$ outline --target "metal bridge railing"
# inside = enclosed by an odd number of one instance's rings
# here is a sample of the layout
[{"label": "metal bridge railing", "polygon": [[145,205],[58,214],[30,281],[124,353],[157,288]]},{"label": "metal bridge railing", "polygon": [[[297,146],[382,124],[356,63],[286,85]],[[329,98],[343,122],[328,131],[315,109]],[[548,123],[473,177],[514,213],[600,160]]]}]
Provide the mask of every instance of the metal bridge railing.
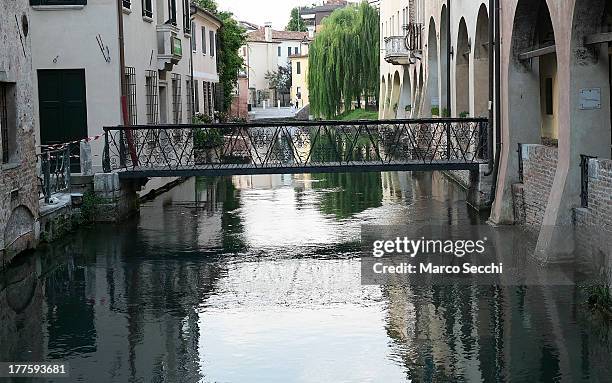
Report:
[{"label": "metal bridge railing", "polygon": [[70,147],[68,145],[60,149],[47,150],[37,155],[37,159],[40,171],[39,178],[40,184],[39,193],[39,197],[44,197],[45,203],[49,203],[51,198],[54,194],[65,192],[69,192],[71,183],[70,178],[71,173],[70,168]]},{"label": "metal bridge railing", "polygon": [[589,163],[591,159],[598,158],[591,156],[585,155],[581,155],[580,167],[581,169],[581,207],[588,208],[589,204]]},{"label": "metal bridge railing", "polygon": [[377,163],[382,165],[394,163],[446,163],[475,165],[488,162],[492,152],[487,141],[489,125],[486,119],[459,119],[390,120],[368,121],[294,121],[239,124],[177,125],[133,126],[105,127],[105,145],[103,163],[104,171],[144,169],[162,170],[167,169],[242,167],[299,167],[303,168],[327,165],[348,167],[365,163]]}]

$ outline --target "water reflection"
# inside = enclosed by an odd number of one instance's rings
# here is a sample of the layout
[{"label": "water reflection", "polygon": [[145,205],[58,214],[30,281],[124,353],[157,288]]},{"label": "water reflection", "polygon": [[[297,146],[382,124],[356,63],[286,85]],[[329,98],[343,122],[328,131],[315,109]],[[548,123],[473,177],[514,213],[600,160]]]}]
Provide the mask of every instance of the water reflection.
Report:
[{"label": "water reflection", "polygon": [[384,224],[408,223],[477,224],[484,219],[466,208],[465,195],[438,174],[376,173],[347,175],[258,176],[191,180],[141,207],[141,218],[115,227],[100,226],[21,259],[0,276],[0,359],[23,361],[60,360],[72,364],[71,381],[98,382],[298,382],[575,381],[607,381],[611,375],[610,329],[581,305],[576,288],[441,286],[361,286],[358,244],[361,223]]}]

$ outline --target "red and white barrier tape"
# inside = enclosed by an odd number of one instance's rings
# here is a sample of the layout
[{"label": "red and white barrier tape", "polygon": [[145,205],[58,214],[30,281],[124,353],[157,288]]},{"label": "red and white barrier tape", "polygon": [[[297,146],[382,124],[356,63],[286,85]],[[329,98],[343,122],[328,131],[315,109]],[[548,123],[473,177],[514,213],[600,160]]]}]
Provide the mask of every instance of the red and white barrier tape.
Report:
[{"label": "red and white barrier tape", "polygon": [[88,142],[97,140],[104,136],[104,134],[100,134],[95,136],[89,137],[82,139],[64,143],[49,145],[38,145],[38,147],[49,150],[55,150],[64,148],[67,146],[83,142]]}]

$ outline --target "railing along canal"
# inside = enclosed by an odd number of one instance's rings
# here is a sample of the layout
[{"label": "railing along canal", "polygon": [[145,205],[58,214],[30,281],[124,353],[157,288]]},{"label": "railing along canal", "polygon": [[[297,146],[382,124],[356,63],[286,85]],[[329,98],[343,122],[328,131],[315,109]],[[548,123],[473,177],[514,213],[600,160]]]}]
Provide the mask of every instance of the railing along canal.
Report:
[{"label": "railing along canal", "polygon": [[53,195],[69,191],[71,183],[70,178],[71,173],[70,166],[70,154],[71,150],[69,144],[62,148],[50,150],[46,150],[37,155],[38,166],[40,170],[39,180],[40,184],[39,191],[39,195],[44,198],[45,203],[49,203]]},{"label": "railing along canal", "polygon": [[186,170],[190,169],[211,170],[233,169],[235,175],[238,170],[283,168],[315,172],[326,167],[344,168],[375,165],[382,169],[387,165],[416,164],[436,164],[439,168],[448,165],[451,169],[468,165],[472,168],[488,161],[492,149],[487,141],[489,128],[487,119],[455,119],[388,120],[364,121],[293,121],[237,124],[128,126],[105,127],[105,145],[103,163],[104,171],[141,171]]}]

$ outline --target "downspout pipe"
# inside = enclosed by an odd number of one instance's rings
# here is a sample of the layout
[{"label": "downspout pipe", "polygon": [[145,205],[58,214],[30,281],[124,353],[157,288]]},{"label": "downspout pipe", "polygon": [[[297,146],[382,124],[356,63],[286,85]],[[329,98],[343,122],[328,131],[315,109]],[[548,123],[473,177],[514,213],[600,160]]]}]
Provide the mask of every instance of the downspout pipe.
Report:
[{"label": "downspout pipe", "polygon": [[483,175],[490,176],[494,171],[494,151],[493,147],[494,135],[493,131],[494,127],[494,95],[495,83],[493,79],[494,75],[495,60],[494,47],[498,45],[494,42],[495,36],[494,29],[495,25],[494,10],[494,0],[489,0],[488,41],[489,41],[488,48],[488,73],[489,85],[488,89],[489,95],[488,112],[488,137],[487,146],[489,162],[487,172]]},{"label": "downspout pipe", "polygon": [[495,6],[495,58],[496,56],[495,65],[495,132],[496,138],[495,155],[495,159],[493,171],[493,180],[491,188],[491,197],[494,201],[496,193],[498,177],[501,152],[503,146],[502,135],[501,102],[501,81],[500,54],[501,50],[500,43],[500,4],[499,0],[494,0]]},{"label": "downspout pipe", "polygon": [[452,117],[451,104],[451,47],[452,43],[451,36],[451,0],[447,0],[447,18],[446,22],[447,26],[446,36],[447,42],[447,72],[446,74],[447,78],[447,103],[448,117]]},{"label": "downspout pipe", "polygon": [[197,12],[197,9],[195,5],[190,5],[190,16],[189,18],[191,34],[190,35],[190,43],[189,47],[190,57],[190,94],[192,107],[191,110],[190,122],[193,123],[196,108],[195,101],[195,90],[194,73],[193,56],[193,52],[192,45],[193,47],[192,39],[196,38],[195,31],[193,27],[193,21]]},{"label": "downspout pipe", "polygon": [[[127,85],[125,75],[126,70],[125,59],[125,41],[124,34],[123,11],[123,4],[122,0],[117,0],[118,34],[120,82],[120,107],[124,127],[131,125],[128,112],[126,91],[127,89]],[[137,157],[131,130],[126,130],[126,136],[128,144],[128,148],[132,162],[136,167],[138,164]]]}]

